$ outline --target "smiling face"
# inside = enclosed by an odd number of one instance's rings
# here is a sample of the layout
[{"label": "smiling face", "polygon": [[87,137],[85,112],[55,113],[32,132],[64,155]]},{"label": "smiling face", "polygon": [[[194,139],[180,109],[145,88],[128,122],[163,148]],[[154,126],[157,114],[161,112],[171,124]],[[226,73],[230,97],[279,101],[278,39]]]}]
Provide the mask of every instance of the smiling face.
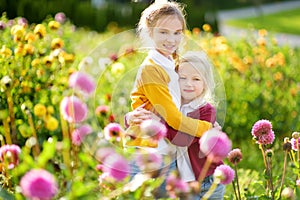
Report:
[{"label": "smiling face", "polygon": [[205,83],[203,78],[199,71],[191,64],[187,62],[184,62],[180,64],[178,71],[179,79],[179,83],[182,99],[182,104],[186,104],[190,102],[204,93],[205,89]]},{"label": "smiling face", "polygon": [[157,50],[165,56],[168,57],[172,55],[177,49],[182,39],[183,28],[183,24],[182,23],[176,15],[165,15],[167,16],[162,16],[157,22],[150,35],[154,42],[156,50]]}]

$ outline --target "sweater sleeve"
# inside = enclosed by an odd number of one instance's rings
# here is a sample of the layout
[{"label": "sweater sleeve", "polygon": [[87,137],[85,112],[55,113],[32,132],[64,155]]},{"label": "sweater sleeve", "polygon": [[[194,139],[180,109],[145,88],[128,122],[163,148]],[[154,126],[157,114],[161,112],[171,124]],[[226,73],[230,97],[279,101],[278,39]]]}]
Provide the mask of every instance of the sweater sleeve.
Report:
[{"label": "sweater sleeve", "polygon": [[[132,93],[131,99],[133,100],[132,105],[133,109],[140,105],[135,102],[134,99],[138,101],[142,99],[147,99],[154,109],[166,122],[169,126],[177,130],[190,134],[190,135],[199,137],[206,131],[212,127],[211,123],[206,121],[202,121],[190,118],[183,115],[178,109],[173,101],[170,93],[168,87],[168,83],[169,81],[168,76],[165,71],[158,66],[157,67],[149,65],[151,66],[145,66],[141,72],[140,77],[138,77],[136,84],[137,89],[136,93]],[[139,95],[140,94],[146,95],[144,97]]]},{"label": "sweater sleeve", "polygon": [[[198,142],[200,138],[198,137],[194,137],[183,132],[178,131],[169,126],[167,126],[167,131],[168,129],[166,136],[172,144],[179,146],[189,146],[193,143]],[[202,120],[213,123],[216,121],[216,109],[209,104],[206,104],[206,105],[200,108],[195,111],[188,114],[188,116],[192,117],[193,118]]]}]

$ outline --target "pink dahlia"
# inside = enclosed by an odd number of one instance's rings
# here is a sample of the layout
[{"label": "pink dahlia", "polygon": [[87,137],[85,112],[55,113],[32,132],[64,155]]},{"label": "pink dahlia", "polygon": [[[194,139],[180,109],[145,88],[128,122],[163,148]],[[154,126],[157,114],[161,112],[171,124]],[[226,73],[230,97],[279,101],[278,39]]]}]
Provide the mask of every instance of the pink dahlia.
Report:
[{"label": "pink dahlia", "polygon": [[220,183],[225,185],[231,183],[233,181],[235,174],[234,170],[229,166],[227,165],[221,165],[217,167],[214,172],[214,178],[218,178],[220,179]]},{"label": "pink dahlia", "polygon": [[230,151],[227,157],[229,161],[233,164],[235,164],[239,163],[242,159],[242,153],[240,149],[239,148],[235,148],[237,149],[232,149],[234,150]]},{"label": "pink dahlia", "polygon": [[64,23],[66,21],[66,17],[64,13],[62,12],[60,12],[55,15],[55,20],[60,23]]},{"label": "pink dahlia", "polygon": [[12,169],[17,165],[19,164],[19,155],[21,152],[21,151],[20,147],[14,144],[10,145],[5,145],[0,148],[0,161],[3,162],[7,162],[8,165],[8,169]]},{"label": "pink dahlia", "polygon": [[80,146],[86,135],[90,134],[92,132],[92,128],[88,125],[82,125],[82,126],[76,129],[72,132],[72,143],[75,145]]},{"label": "pink dahlia", "polygon": [[116,153],[115,149],[114,149],[110,147],[101,147],[103,148],[99,148],[96,152],[96,156],[95,154],[96,159],[100,162],[103,162],[109,155],[116,154]]},{"label": "pink dahlia", "polygon": [[178,177],[176,173],[172,173],[167,177],[166,182],[166,189],[168,193],[168,195],[172,198],[176,198],[183,195],[184,194],[189,192],[190,190],[189,184],[186,182],[180,179],[180,177]]},{"label": "pink dahlia", "polygon": [[160,122],[156,120],[148,119],[150,120],[144,120],[141,124],[140,126],[143,137],[151,137],[155,139],[155,140],[159,140],[165,137],[167,130],[165,126],[165,125]]},{"label": "pink dahlia", "polygon": [[89,95],[90,94],[94,92],[95,88],[95,84],[92,78],[88,75],[84,73],[80,72],[74,72],[69,78],[69,86],[75,89],[78,89],[85,93]]},{"label": "pink dahlia", "polygon": [[[294,139],[296,138],[292,138],[291,140],[292,148],[294,151],[298,151],[300,147],[300,138]],[[298,142],[298,146],[297,148],[297,144]]]},{"label": "pink dahlia", "polygon": [[128,176],[130,171],[130,167],[127,160],[120,155],[116,154],[112,154],[108,156],[107,156],[103,162],[103,172],[108,173],[110,176],[111,177],[118,181],[122,181],[124,179]]},{"label": "pink dahlia", "polygon": [[58,187],[56,182],[52,174],[45,170],[41,169],[33,169],[26,173],[21,179],[20,184],[22,191],[23,195],[29,199],[36,200],[49,200],[53,198],[56,194],[58,191]]},{"label": "pink dahlia", "polygon": [[104,129],[104,136],[106,140],[113,140],[120,141],[121,139],[121,137],[123,133],[123,131],[120,125],[121,124],[115,123],[111,123],[107,125]]},{"label": "pink dahlia", "polygon": [[95,114],[98,116],[103,115],[101,116],[106,116],[106,115],[109,111],[109,106],[103,105],[101,105],[97,107],[95,111]]},{"label": "pink dahlia", "polygon": [[272,144],[275,138],[275,137],[274,133],[272,129],[272,125],[270,121],[268,120],[264,120],[264,119],[256,122],[253,126],[251,132],[253,136],[257,141],[258,144]]},{"label": "pink dahlia", "polygon": [[217,162],[222,160],[227,157],[227,156],[230,151],[232,146],[232,142],[231,141],[225,133],[219,130],[215,129],[211,129],[207,131],[206,131],[199,141],[200,149],[201,153],[202,153],[206,156],[210,157],[213,161]]},{"label": "pink dahlia", "polygon": [[78,97],[74,96],[69,96],[71,97],[64,97],[60,104],[60,110],[64,119],[71,123],[75,122],[76,123],[81,122],[86,118],[88,109],[87,110],[87,105],[82,102],[81,101]]},{"label": "pink dahlia", "polygon": [[162,163],[162,158],[161,154],[154,153],[148,152],[146,153],[142,153],[137,155],[136,159],[136,163],[139,168],[143,171],[150,171],[157,170],[161,167]]}]

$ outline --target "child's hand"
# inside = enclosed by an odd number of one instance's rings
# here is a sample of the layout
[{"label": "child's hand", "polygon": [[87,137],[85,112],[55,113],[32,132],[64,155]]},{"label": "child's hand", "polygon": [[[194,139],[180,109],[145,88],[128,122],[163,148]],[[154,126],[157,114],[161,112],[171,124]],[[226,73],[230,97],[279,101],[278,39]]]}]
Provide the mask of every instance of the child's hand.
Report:
[{"label": "child's hand", "polygon": [[147,110],[142,107],[143,105],[126,114],[126,119],[129,125],[140,125],[143,121],[148,119],[152,119],[153,117],[152,118],[153,113]]}]

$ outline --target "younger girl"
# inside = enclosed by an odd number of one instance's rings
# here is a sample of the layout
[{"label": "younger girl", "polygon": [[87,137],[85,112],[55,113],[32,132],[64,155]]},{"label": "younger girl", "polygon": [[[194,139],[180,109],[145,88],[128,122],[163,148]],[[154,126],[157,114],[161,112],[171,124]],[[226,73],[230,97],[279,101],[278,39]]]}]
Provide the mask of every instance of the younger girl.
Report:
[{"label": "younger girl", "polygon": [[[182,101],[181,112],[185,115],[197,119],[205,120],[214,124],[216,121],[216,109],[208,102],[213,100],[213,92],[215,85],[211,66],[207,57],[204,52],[187,52],[180,60],[178,68],[179,82]],[[199,138],[178,131],[167,125],[168,128],[167,137],[172,144],[176,145],[176,155],[177,167],[182,180],[189,182],[198,180],[202,171],[207,158],[201,154],[199,144]],[[216,167],[223,162],[217,162],[211,164],[202,182],[201,193],[193,197],[193,199],[197,200],[201,199],[211,186],[213,182],[213,174]],[[151,113],[140,108],[130,113],[130,120],[140,121],[151,118]],[[214,192],[209,199],[212,200],[222,200],[225,190],[225,185],[219,184]]]}]

